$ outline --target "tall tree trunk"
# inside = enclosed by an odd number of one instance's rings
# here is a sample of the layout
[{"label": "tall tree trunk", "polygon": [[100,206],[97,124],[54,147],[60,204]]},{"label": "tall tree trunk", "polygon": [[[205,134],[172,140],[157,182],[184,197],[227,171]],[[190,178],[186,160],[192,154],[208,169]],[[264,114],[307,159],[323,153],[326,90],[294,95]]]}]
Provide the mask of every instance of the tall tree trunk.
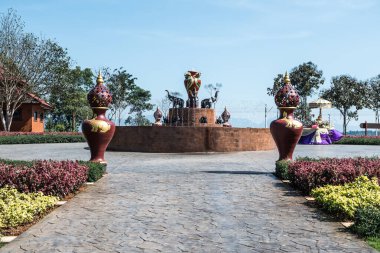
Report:
[{"label": "tall tree trunk", "polygon": [[75,132],[76,121],[75,120],[75,112],[73,112],[72,115],[72,132]]},{"label": "tall tree trunk", "polygon": [[12,117],[8,114],[10,113],[6,113],[5,119],[6,125],[5,131],[8,131],[9,132],[11,127],[12,119]]},{"label": "tall tree trunk", "polygon": [[[378,125],[380,122],[379,115],[379,111],[377,108],[376,113],[376,120],[375,120]],[[379,134],[379,129],[376,129],[376,136],[380,135]]]},{"label": "tall tree trunk", "polygon": [[6,130],[6,131],[10,131],[11,130],[11,126],[14,112],[15,111],[12,107],[11,105],[7,105],[7,107],[5,111]]},{"label": "tall tree trunk", "polygon": [[344,110],[343,117],[343,134],[346,135],[347,120],[347,112],[348,111]]},{"label": "tall tree trunk", "polygon": [[5,114],[4,116],[3,111],[1,111],[0,116],[0,118],[3,130],[6,131],[6,127]]}]

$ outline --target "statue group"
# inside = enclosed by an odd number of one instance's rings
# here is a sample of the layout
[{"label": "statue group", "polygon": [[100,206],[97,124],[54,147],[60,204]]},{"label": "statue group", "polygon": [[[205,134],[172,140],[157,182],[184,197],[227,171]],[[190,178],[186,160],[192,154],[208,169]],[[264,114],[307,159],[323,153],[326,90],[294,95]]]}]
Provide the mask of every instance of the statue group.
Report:
[{"label": "statue group", "polygon": [[[186,108],[198,108],[199,104],[198,93],[201,86],[201,78],[200,80],[201,73],[193,70],[185,73],[185,77],[184,84],[187,92],[188,98],[186,102]],[[168,99],[172,102],[172,108],[184,108],[184,101],[183,99],[173,95],[166,89]],[[216,103],[218,98],[219,91],[216,89],[214,96],[201,100],[201,108],[212,108],[212,105]]]}]

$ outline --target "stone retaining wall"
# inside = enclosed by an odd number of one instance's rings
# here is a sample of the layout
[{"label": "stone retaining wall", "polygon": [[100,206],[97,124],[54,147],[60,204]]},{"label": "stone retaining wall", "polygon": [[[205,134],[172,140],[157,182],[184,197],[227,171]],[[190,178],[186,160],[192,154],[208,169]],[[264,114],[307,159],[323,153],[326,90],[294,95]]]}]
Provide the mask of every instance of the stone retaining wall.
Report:
[{"label": "stone retaining wall", "polygon": [[261,128],[237,128],[215,127],[172,127],[164,126],[160,127],[156,126],[138,127],[120,126],[116,128],[114,137],[108,147],[108,150],[117,151],[140,152],[167,153],[196,152],[223,152],[246,151],[271,150],[275,148],[275,144],[271,136],[269,129]]}]

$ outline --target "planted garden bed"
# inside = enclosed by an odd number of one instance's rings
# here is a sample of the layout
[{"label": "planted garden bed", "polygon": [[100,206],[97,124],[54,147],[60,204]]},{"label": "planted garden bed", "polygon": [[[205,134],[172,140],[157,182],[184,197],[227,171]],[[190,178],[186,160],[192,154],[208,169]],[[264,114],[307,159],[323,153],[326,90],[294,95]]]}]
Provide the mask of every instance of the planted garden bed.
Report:
[{"label": "planted garden bed", "polygon": [[376,157],[366,158],[324,158],[316,159],[304,157],[299,158],[295,161],[280,161],[276,163],[276,175],[282,179],[289,180],[294,187],[302,191],[306,195],[311,194],[315,199],[317,204],[322,208],[336,217],[342,220],[353,220],[354,224],[351,228],[351,230],[361,236],[365,237],[370,245],[380,250],[380,159]]},{"label": "planted garden bed", "polygon": [[85,182],[94,182],[101,178],[105,172],[106,166],[102,164],[80,161],[54,161],[48,160],[34,161],[0,160],[0,235],[17,235],[25,230],[52,210],[55,206],[58,200],[67,199],[71,198],[76,193],[82,189]]}]

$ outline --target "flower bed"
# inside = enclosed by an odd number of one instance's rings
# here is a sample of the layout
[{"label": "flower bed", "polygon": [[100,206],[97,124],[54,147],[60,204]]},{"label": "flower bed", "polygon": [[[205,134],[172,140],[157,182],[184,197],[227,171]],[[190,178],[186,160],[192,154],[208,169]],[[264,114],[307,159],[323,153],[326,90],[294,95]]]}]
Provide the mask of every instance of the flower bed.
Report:
[{"label": "flower bed", "polygon": [[362,158],[343,158],[339,159],[335,158],[326,158],[315,161],[302,160],[289,163],[288,168],[288,175],[289,179],[293,185],[304,193],[309,194],[312,189],[318,187],[330,184],[331,185],[342,185],[346,183],[352,182],[358,177],[362,175],[366,175],[370,177],[375,177],[380,178],[380,159],[376,158]]},{"label": "flower bed", "polygon": [[[95,182],[98,180],[105,174],[106,170],[106,166],[107,165],[88,161],[75,161],[79,164],[88,167],[87,182]],[[39,162],[37,161],[32,161],[16,160],[0,159],[0,165],[5,164],[22,167],[24,166],[27,167],[33,167],[36,162]]]},{"label": "flower bed", "polygon": [[0,237],[2,233],[9,235],[17,235],[24,231],[48,212],[60,198],[71,196],[87,181],[94,182],[101,178],[105,172],[106,166],[103,164],[81,161],[30,161],[4,160],[0,159],[0,190]]},{"label": "flower bed", "polygon": [[51,196],[44,196],[41,192],[37,193],[21,193],[15,189],[9,187],[5,187],[0,189],[0,229],[3,228],[13,227],[25,224],[25,223],[32,222],[35,216],[41,214],[45,212],[50,208],[54,206],[58,199],[57,197]]},{"label": "flower bed", "polygon": [[276,175],[283,179],[289,179],[293,186],[299,189],[306,194],[311,193],[321,207],[338,217],[346,219],[353,219],[355,222],[351,229],[354,232],[364,237],[371,246],[380,250],[380,164],[380,159],[376,157],[370,158],[324,158],[316,159],[307,157],[299,158],[295,161],[280,161],[276,162]]},{"label": "flower bed", "polygon": [[311,190],[311,194],[324,209],[332,213],[336,214],[345,219],[354,219],[358,208],[364,208],[370,206],[380,208],[380,188],[377,177],[370,180],[367,176],[360,176],[353,181],[353,182],[342,185],[328,185]]},{"label": "flower bed", "polygon": [[52,195],[60,197],[63,197],[78,190],[81,185],[86,182],[88,171],[88,167],[71,161],[37,161],[29,167],[6,164],[0,164],[0,187],[9,186],[13,187],[24,193],[35,192],[41,192],[47,195]]},{"label": "flower bed", "polygon": [[311,193],[313,197],[315,197],[317,203],[324,209],[340,218],[354,220],[354,224],[351,228],[352,231],[367,238],[374,248],[380,249],[379,245],[380,239],[380,188],[377,177],[370,180],[367,176],[359,176],[354,182],[336,186],[329,185],[313,189]]}]

